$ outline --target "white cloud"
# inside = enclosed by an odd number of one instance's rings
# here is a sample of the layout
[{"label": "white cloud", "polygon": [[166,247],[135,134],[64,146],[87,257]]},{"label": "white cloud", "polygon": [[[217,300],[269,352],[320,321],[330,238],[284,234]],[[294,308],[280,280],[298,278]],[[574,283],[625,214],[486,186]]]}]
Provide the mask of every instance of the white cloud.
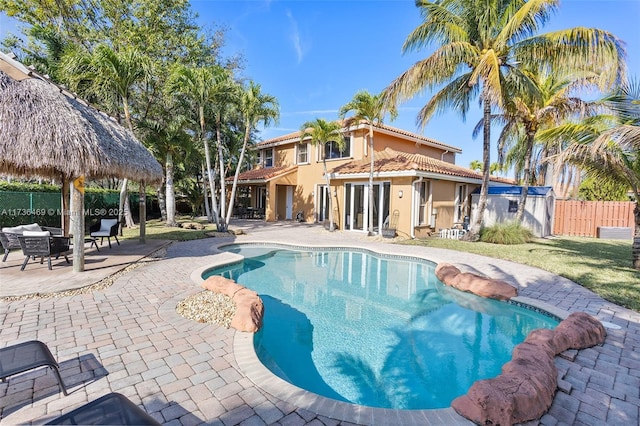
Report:
[{"label": "white cloud", "polygon": [[290,22],[291,26],[291,32],[290,37],[293,44],[293,47],[296,53],[298,63],[301,63],[304,57],[304,52],[303,45],[300,33],[296,19],[293,16],[290,10],[286,9],[286,15]]}]

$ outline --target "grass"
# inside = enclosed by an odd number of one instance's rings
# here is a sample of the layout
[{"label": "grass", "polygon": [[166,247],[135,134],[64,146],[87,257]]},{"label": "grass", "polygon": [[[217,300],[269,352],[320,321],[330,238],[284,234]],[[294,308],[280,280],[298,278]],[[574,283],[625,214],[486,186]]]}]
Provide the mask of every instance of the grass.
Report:
[{"label": "grass", "polygon": [[409,244],[449,249],[508,260],[536,267],[567,278],[593,291],[605,299],[617,304],[640,312],[640,272],[631,268],[631,241],[613,240],[604,240],[592,238],[559,237],[551,239],[535,239],[528,243],[516,245],[501,245],[486,243],[433,238],[424,240],[410,240],[403,243]]},{"label": "grass", "polygon": [[[145,238],[150,239],[162,239],[178,241],[186,241],[205,238],[209,237],[208,233],[216,231],[216,224],[209,224],[206,220],[194,219],[188,216],[182,216],[177,218],[177,222],[184,225],[191,223],[196,223],[205,227],[201,230],[173,227],[168,227],[159,219],[154,219],[146,221]],[[139,227],[130,229],[124,227],[123,234],[123,239],[135,239],[139,238]]]}]

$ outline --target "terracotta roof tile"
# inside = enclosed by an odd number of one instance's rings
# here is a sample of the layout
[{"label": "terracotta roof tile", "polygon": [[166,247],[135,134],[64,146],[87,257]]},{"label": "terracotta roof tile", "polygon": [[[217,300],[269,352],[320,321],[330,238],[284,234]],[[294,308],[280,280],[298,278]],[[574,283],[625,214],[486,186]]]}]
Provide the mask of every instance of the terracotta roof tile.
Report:
[{"label": "terracotta roof tile", "polygon": [[[375,153],[375,159],[374,168],[377,173],[384,172],[400,172],[413,170],[422,172],[439,174],[458,177],[477,179],[482,180],[482,174],[467,168],[446,162],[419,154],[412,154],[398,151],[388,148],[383,151]],[[370,160],[366,157],[365,159],[357,160],[346,163],[333,169],[330,173],[345,174],[353,174],[368,173],[370,169]],[[499,177],[497,180],[492,177],[491,180],[498,181],[502,181]]]},{"label": "terracotta roof tile", "polygon": [[[281,175],[286,174],[297,169],[297,166],[283,166],[279,167],[274,167],[260,168],[251,170],[244,172],[239,175],[238,181],[253,181],[260,180],[267,181]],[[233,178],[227,178],[227,180],[233,180]]]}]

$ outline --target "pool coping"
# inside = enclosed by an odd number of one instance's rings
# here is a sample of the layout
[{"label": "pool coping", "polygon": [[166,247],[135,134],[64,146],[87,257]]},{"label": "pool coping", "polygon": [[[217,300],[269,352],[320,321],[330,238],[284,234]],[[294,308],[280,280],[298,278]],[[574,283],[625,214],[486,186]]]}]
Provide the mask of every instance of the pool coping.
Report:
[{"label": "pool coping", "polygon": [[[436,409],[410,410],[390,409],[365,406],[336,400],[319,395],[294,385],[277,376],[264,366],[257,356],[253,342],[254,334],[236,331],[233,342],[233,353],[239,368],[254,385],[273,396],[294,406],[332,419],[359,424],[422,424],[473,425],[474,423],[459,414],[451,407]],[[266,241],[248,241],[243,243],[233,242],[226,242],[216,245],[217,254],[210,264],[194,269],[189,278],[199,286],[204,280],[201,275],[207,270],[244,260],[244,256],[219,250],[223,246],[240,244],[245,245],[261,245],[297,249],[311,248],[315,249],[335,248],[335,245],[310,245],[306,246]],[[563,320],[569,316],[569,312],[542,301],[524,296],[515,296],[509,301],[524,305],[535,310],[539,310]],[[425,256],[400,254],[391,250],[380,251],[357,245],[340,246],[340,250],[358,249],[382,255],[421,259],[436,264],[438,263]]]}]

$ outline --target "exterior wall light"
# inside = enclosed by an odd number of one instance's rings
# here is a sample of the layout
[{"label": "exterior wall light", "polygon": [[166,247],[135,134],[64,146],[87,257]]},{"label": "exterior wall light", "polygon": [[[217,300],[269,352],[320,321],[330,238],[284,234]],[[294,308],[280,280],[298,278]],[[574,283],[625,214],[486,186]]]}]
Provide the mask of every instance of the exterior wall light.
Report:
[{"label": "exterior wall light", "polygon": [[398,197],[401,198],[403,197],[403,190],[399,190],[398,193]]}]

